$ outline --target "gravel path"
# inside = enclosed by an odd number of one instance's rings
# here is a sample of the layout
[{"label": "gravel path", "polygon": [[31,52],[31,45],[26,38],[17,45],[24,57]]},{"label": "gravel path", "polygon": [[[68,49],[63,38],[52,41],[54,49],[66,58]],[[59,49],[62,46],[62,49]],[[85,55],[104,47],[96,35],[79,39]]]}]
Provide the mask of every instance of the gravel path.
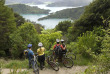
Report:
[{"label": "gravel path", "polygon": [[[61,68],[59,69],[61,70],[57,71],[57,72],[51,69],[46,69],[40,70],[40,74],[77,74],[75,73],[80,74],[81,72],[85,72],[83,71],[88,67],[86,66],[74,66],[71,68],[63,68],[65,67]],[[10,69],[2,69],[1,72],[2,70],[2,74],[9,74],[10,73]],[[19,71],[23,71],[28,69],[21,69],[23,70],[19,69],[18,70]],[[31,74],[33,74],[32,72]],[[11,69],[11,71],[12,71],[12,70]]]}]

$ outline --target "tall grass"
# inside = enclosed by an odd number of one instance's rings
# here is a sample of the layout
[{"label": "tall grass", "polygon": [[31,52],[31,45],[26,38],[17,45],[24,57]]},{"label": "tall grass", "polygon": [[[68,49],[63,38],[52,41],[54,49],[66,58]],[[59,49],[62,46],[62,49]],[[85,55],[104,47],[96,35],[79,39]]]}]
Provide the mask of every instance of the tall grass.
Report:
[{"label": "tall grass", "polygon": [[9,62],[5,64],[4,63],[3,68],[11,68],[15,67],[20,68],[28,68],[28,60],[26,58],[25,60],[21,61],[23,60],[12,60],[8,61]]}]

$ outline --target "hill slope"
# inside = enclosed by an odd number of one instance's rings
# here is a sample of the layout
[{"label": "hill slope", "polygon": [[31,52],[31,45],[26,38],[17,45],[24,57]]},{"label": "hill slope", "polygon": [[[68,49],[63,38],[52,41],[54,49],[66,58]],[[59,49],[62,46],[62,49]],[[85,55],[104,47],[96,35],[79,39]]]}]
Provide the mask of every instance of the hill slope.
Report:
[{"label": "hill slope", "polygon": [[23,4],[29,4],[27,3],[32,4],[40,4],[44,3],[39,0],[6,0],[5,4],[16,4],[20,3]]},{"label": "hill slope", "polygon": [[14,11],[15,12],[21,14],[30,14],[28,13],[37,14],[48,14],[50,10],[47,10],[41,9],[37,7],[31,7],[27,5],[21,4],[16,4],[12,5],[8,5],[8,7],[12,8]]},{"label": "hill slope", "polygon": [[62,0],[64,1],[55,2],[51,4],[47,5],[50,7],[56,7],[69,6],[75,6],[73,7],[80,6],[85,6],[89,4],[92,0]]},{"label": "hill slope", "polygon": [[55,12],[57,13],[52,13],[49,15],[45,17],[38,19],[41,20],[53,18],[65,18],[78,19],[80,16],[84,11],[84,8],[86,7],[80,7],[78,8],[74,8],[66,9],[59,11]]}]

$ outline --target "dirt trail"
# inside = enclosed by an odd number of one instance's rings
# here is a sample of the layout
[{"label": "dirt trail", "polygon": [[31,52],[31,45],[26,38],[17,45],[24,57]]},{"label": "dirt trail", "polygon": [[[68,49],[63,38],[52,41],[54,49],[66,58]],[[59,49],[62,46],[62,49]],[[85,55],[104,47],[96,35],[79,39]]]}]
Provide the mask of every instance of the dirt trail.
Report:
[{"label": "dirt trail", "polygon": [[[75,73],[80,74],[81,72],[85,72],[83,71],[88,67],[86,66],[75,66],[71,68],[60,68],[60,70],[59,71],[55,71],[51,69],[46,69],[40,70],[40,74],[77,74]],[[10,73],[10,69],[2,69],[2,74],[9,74]],[[27,69],[22,69],[22,71],[26,70]],[[17,70],[20,71],[20,70],[21,69]],[[33,74],[32,72],[31,74]]]}]

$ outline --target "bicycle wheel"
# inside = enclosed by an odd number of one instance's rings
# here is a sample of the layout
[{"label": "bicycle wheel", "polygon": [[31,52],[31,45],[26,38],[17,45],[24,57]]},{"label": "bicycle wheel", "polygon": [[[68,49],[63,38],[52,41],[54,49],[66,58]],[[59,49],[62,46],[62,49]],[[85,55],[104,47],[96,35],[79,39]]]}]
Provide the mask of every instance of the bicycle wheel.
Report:
[{"label": "bicycle wheel", "polygon": [[54,62],[50,61],[49,64],[55,71],[59,71],[59,67],[58,64],[57,64]]},{"label": "bicycle wheel", "polygon": [[65,67],[69,68],[73,67],[74,63],[72,59],[67,57],[65,58],[63,58],[62,62]]},{"label": "bicycle wheel", "polygon": [[37,63],[35,63],[34,66],[34,72],[35,74],[39,74],[39,69]]}]

